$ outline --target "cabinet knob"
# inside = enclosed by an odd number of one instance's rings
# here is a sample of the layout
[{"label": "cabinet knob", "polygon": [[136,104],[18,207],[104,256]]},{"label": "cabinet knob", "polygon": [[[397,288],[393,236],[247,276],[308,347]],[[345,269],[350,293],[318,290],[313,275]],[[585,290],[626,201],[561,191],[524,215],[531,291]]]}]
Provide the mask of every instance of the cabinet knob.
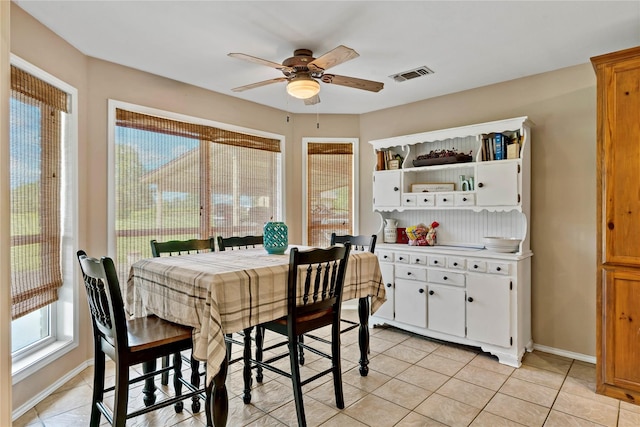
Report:
[{"label": "cabinet knob", "polygon": [[436,293],[432,290],[430,290],[429,293],[429,295],[433,295]]},{"label": "cabinet knob", "polygon": [[459,263],[455,262],[453,264],[454,267],[458,266],[458,264]]},{"label": "cabinet knob", "polygon": [[472,297],[468,297],[467,300],[469,302],[473,302],[473,298]]},{"label": "cabinet knob", "polygon": [[394,191],[399,191],[399,188],[398,187],[394,187]]},{"label": "cabinet knob", "polygon": [[447,198],[443,198],[443,202],[447,202]]},{"label": "cabinet knob", "polygon": [[465,198],[464,196],[462,200],[466,202],[467,200],[466,196]]},{"label": "cabinet knob", "polygon": [[386,259],[389,257],[386,255],[384,255],[383,258]]},{"label": "cabinet knob", "polygon": [[483,183],[479,183],[476,185],[480,188],[481,188],[485,185]]},{"label": "cabinet knob", "polygon": [[424,289],[420,288],[419,291],[419,293],[422,293],[420,294],[424,293]]},{"label": "cabinet knob", "polygon": [[408,204],[411,200],[410,199],[406,199],[406,201]]},{"label": "cabinet knob", "polygon": [[473,268],[476,269],[478,268],[478,265],[474,265]]},{"label": "cabinet knob", "polygon": [[501,271],[501,267],[497,267],[496,270],[497,271]]},{"label": "cabinet knob", "polygon": [[412,273],[411,272],[407,272],[407,274],[409,277]]},{"label": "cabinet knob", "polygon": [[422,200],[426,203],[427,201],[428,203],[428,199],[426,198]]},{"label": "cabinet knob", "polygon": [[449,277],[445,276],[444,275],[443,280],[447,281],[445,280],[448,280],[448,278]]},{"label": "cabinet knob", "polygon": [[438,264],[438,261],[436,260],[433,261],[434,264]]},{"label": "cabinet knob", "polygon": [[405,259],[401,256],[397,258],[400,260],[401,260]]},{"label": "cabinet knob", "polygon": [[613,230],[614,228],[614,224],[613,222],[609,222],[607,223],[607,227],[609,230]]},{"label": "cabinet knob", "polygon": [[391,283],[387,283],[386,285],[389,289],[390,287],[391,289],[392,285]]}]

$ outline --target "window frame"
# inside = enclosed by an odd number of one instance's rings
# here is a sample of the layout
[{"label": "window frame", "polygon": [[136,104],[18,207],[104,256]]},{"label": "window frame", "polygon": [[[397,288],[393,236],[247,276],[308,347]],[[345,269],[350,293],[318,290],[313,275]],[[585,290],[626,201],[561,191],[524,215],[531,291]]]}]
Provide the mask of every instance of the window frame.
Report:
[{"label": "window frame", "polygon": [[63,284],[58,293],[58,301],[50,304],[49,319],[50,335],[12,355],[12,385],[17,383],[46,367],[54,361],[79,346],[79,318],[78,269],[75,253],[78,243],[78,125],[78,92],[76,88],[14,54],[10,53],[10,64],[67,93],[70,97],[70,111],[61,125],[61,159],[62,163],[61,182],[61,264]]},{"label": "window frame", "polygon": [[352,177],[353,193],[353,210],[351,220],[353,225],[352,230],[353,235],[359,235],[359,164],[359,138],[331,138],[309,137],[302,137],[302,173],[303,177],[302,184],[302,240],[305,245],[309,244],[308,237],[308,195],[306,189],[308,185],[307,175],[308,165],[308,147],[310,143],[320,143],[351,144],[353,151]]},{"label": "window frame", "polygon": [[280,140],[281,165],[280,176],[280,192],[281,196],[279,210],[282,214],[282,221],[286,221],[286,194],[285,190],[286,176],[286,164],[285,137],[282,135],[228,124],[197,117],[121,101],[109,98],[108,103],[108,211],[107,216],[108,222],[107,226],[108,236],[108,255],[115,258],[117,253],[116,226],[116,194],[115,169],[116,158],[115,154],[116,109],[121,109],[183,122],[188,122],[240,133],[245,133],[267,138]]}]

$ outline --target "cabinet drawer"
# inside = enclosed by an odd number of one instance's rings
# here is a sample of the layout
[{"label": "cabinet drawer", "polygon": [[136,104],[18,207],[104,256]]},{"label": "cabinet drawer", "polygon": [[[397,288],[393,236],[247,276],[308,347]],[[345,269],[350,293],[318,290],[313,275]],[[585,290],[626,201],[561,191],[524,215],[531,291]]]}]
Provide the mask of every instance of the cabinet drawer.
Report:
[{"label": "cabinet drawer", "polygon": [[439,267],[443,267],[443,269],[446,265],[446,257],[444,256],[429,256],[428,259],[428,265],[430,266]]},{"label": "cabinet drawer", "polygon": [[394,253],[390,251],[377,250],[376,252],[380,262],[393,262],[394,260]]},{"label": "cabinet drawer", "polygon": [[487,267],[486,262],[487,261],[475,260],[469,260],[467,266],[467,270],[469,271],[482,272],[486,272]]},{"label": "cabinet drawer", "polygon": [[417,200],[416,195],[406,195],[406,194],[402,196],[402,206],[408,206],[413,207],[417,206]]},{"label": "cabinet drawer", "polygon": [[490,273],[504,275],[509,275],[510,273],[510,264],[506,263],[494,262],[488,262],[487,265],[487,273]]},{"label": "cabinet drawer", "polygon": [[465,286],[465,274],[448,271],[434,270],[429,270],[428,275],[428,281],[431,283],[436,283],[452,285],[457,286]]},{"label": "cabinet drawer", "polygon": [[427,265],[427,256],[425,255],[416,255],[412,254],[410,257],[410,264],[423,265]]},{"label": "cabinet drawer", "polygon": [[401,263],[408,264],[410,261],[410,256],[408,253],[396,252],[395,255],[395,262],[397,263]]},{"label": "cabinet drawer", "polygon": [[465,270],[466,268],[466,261],[468,261],[464,258],[458,257],[447,257],[447,267],[450,268],[454,269]]},{"label": "cabinet drawer", "polygon": [[396,270],[395,274],[396,278],[409,279],[407,280],[427,281],[427,270],[424,268],[400,265],[396,265],[395,271]]},{"label": "cabinet drawer", "polygon": [[454,197],[454,202],[455,206],[474,206],[475,204],[475,195],[472,193],[464,193],[462,194],[455,194]]},{"label": "cabinet drawer", "polygon": [[417,202],[417,206],[426,207],[428,207],[435,206],[436,200],[436,198],[434,194],[424,193],[426,194],[421,194],[416,196]]},{"label": "cabinet drawer", "polygon": [[454,206],[454,198],[452,193],[442,193],[436,195],[436,206]]}]

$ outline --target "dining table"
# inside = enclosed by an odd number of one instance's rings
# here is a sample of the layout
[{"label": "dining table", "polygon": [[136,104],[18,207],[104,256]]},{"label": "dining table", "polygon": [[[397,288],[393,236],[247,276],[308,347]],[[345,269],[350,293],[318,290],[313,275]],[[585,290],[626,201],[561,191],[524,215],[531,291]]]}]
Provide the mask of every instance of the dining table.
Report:
[{"label": "dining table", "polygon": [[[206,363],[206,399],[207,421],[217,427],[226,425],[228,413],[228,396],[225,384],[228,366],[225,334],[249,331],[255,326],[287,315],[287,280],[289,269],[289,247],[283,255],[269,254],[263,247],[141,259],[132,264],[126,286],[125,308],[133,318],[154,315],[172,322],[193,327],[193,358]],[[358,299],[360,370],[362,376],[367,376],[369,345],[368,317],[386,301],[385,289],[377,256],[369,251],[351,250],[348,262],[342,300]],[[251,375],[251,367],[245,366],[245,375]],[[245,345],[250,346],[250,340],[245,335]],[[302,251],[309,247],[295,245]]]}]

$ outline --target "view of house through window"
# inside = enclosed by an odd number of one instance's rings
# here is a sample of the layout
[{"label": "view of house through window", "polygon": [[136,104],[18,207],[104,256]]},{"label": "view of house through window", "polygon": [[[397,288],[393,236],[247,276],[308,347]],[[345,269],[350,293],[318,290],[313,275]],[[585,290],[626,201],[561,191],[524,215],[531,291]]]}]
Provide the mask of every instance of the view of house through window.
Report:
[{"label": "view of house through window", "polygon": [[217,127],[193,123],[183,119],[177,120],[116,108],[115,113],[115,226],[117,255],[116,264],[121,278],[127,278],[129,266],[139,258],[151,256],[150,240],[155,239],[159,241],[205,238],[218,235],[229,236],[261,235],[264,222],[282,218],[281,191],[282,186],[280,140],[221,129]]},{"label": "view of house through window", "polygon": [[10,126],[11,256],[12,338],[12,356],[17,356],[37,346],[46,344],[55,338],[56,303],[59,289],[63,285],[61,237],[62,231],[62,189],[64,185],[63,150],[68,133],[66,127],[70,110],[70,94],[12,64],[11,70]]},{"label": "view of house through window", "polygon": [[335,141],[305,140],[306,184],[306,202],[305,207],[307,244],[313,246],[329,246],[332,231],[338,234],[354,234],[355,207],[354,202],[354,175],[354,152],[355,142],[342,140]]}]

